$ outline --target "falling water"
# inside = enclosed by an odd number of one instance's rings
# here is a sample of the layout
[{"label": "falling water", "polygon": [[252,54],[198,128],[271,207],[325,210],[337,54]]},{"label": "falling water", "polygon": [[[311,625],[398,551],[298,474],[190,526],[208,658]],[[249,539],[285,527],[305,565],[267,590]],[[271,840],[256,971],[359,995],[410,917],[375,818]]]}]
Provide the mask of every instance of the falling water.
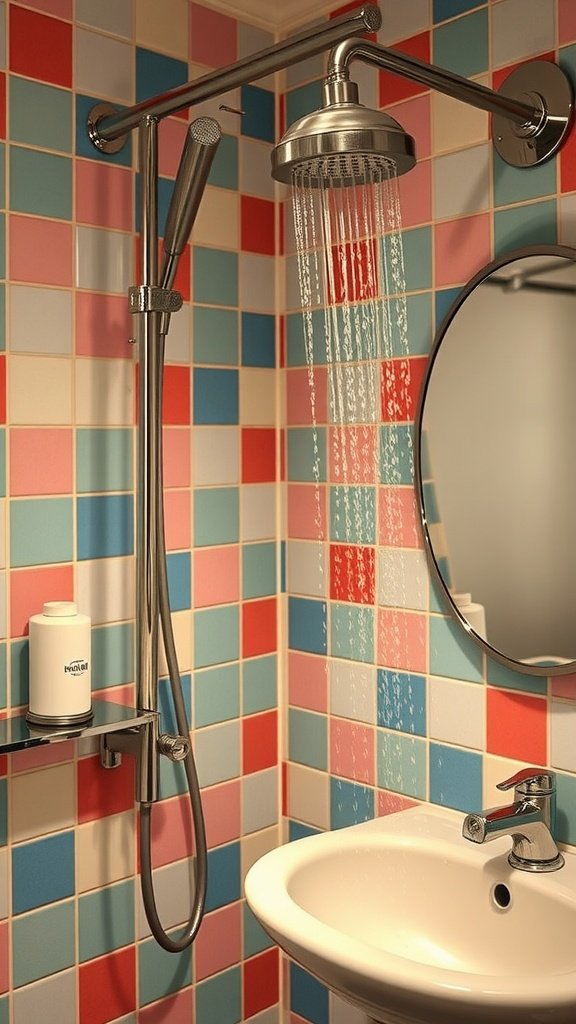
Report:
[{"label": "falling water", "polygon": [[[410,408],[410,370],[399,194],[394,162],[377,155],[330,158],[299,166],[293,173],[293,206],[312,419],[318,536],[320,542],[321,506],[321,460],[317,416],[315,352],[323,351],[327,369],[329,406],[327,472],[331,493],[329,580],[330,584],[328,651],[331,656],[385,667],[383,723],[392,731],[382,744],[384,765],[381,785],[405,793],[415,788],[410,761],[403,752],[398,734],[405,712],[414,703],[410,687],[397,669],[408,661],[409,641],[402,550],[405,539],[404,510],[399,488],[413,480],[412,436],[406,421],[413,419],[415,410]],[[380,538],[395,556],[387,558],[379,548]],[[354,760],[363,765],[369,752],[360,749]],[[394,595],[394,607],[377,609],[378,604],[390,604],[389,595]],[[312,315],[321,308],[323,317]]]}]

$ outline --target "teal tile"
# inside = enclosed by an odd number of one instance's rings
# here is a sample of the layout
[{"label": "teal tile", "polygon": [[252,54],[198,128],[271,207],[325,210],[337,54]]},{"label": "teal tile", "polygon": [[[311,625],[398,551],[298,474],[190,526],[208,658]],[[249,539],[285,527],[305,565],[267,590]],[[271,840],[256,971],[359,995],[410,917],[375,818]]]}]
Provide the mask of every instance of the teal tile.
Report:
[{"label": "teal tile", "polygon": [[326,716],[299,709],[289,708],[289,759],[296,762],[326,771],[328,766],[328,747],[327,720]]},{"label": "teal tile", "polygon": [[0,1024],[9,1024],[10,1016],[10,1004],[9,997],[5,996],[0,999]]},{"label": "teal tile", "polygon": [[189,948],[181,953],[165,952],[153,938],[139,944],[138,949],[139,983],[139,999],[140,1005],[145,1005],[191,984],[192,978],[192,960]]},{"label": "teal tile", "polygon": [[452,619],[432,614],[429,621],[429,666],[431,674],[475,682],[483,682],[483,653],[479,646],[471,640],[459,623]]},{"label": "teal tile", "polygon": [[233,663],[203,671],[196,672],[194,679],[194,723],[196,728],[239,717],[240,713],[240,673],[238,663]]},{"label": "teal tile", "polygon": [[555,194],[557,190],[557,161],[550,160],[538,166],[516,168],[507,163],[494,151],[493,155],[494,199],[495,206],[505,206],[526,201],[544,196]]},{"label": "teal tile", "polygon": [[242,668],[242,714],[251,714],[276,707],[278,702],[277,681],[277,659],[275,655],[243,661]]},{"label": "teal tile", "polygon": [[430,226],[402,231],[405,283],[407,292],[415,291],[428,290],[432,288],[432,232]]},{"label": "teal tile", "polygon": [[75,961],[75,918],[74,901],[58,903],[48,908],[13,919],[12,926],[13,987],[18,987],[55,973],[73,965]]},{"label": "teal tile", "polygon": [[286,109],[286,123],[288,126],[298,119],[309,113],[318,109],[323,106],[322,81],[315,81],[296,88],[287,92],[285,97]]},{"label": "teal tile", "polygon": [[557,817],[555,838],[560,842],[576,845],[576,777],[557,772],[556,776],[557,786]]},{"label": "teal tile", "polygon": [[244,544],[242,550],[242,596],[244,600],[276,594],[276,560],[277,552],[275,542],[255,544]]},{"label": "teal tile", "polygon": [[449,19],[465,12],[471,9],[484,5],[488,0],[433,0],[433,19],[435,23]]},{"label": "teal tile", "polygon": [[130,683],[134,680],[134,663],[133,642],[134,628],[132,623],[120,623],[93,628],[91,636],[92,658],[92,689],[98,690]]},{"label": "teal tile", "polygon": [[181,763],[171,761],[164,757],[160,759],[159,768],[159,795],[161,800],[169,799],[187,793],[187,779]]},{"label": "teal tile", "polygon": [[10,79],[9,101],[10,133],[11,141],[68,153],[72,153],[73,137],[72,133],[73,117],[72,94],[68,91],[13,75]]},{"label": "teal tile", "polygon": [[377,781],[379,787],[422,800],[426,799],[426,774],[427,742],[423,740],[377,730]]},{"label": "teal tile", "polygon": [[236,307],[238,303],[238,253],[193,246],[193,298],[195,302],[218,306]]},{"label": "teal tile", "polygon": [[539,244],[555,244],[557,240],[557,205],[555,200],[549,200],[503,210],[496,211],[494,215],[494,256],[499,256],[509,251],[520,247]]},{"label": "teal tile", "polygon": [[6,643],[0,643],[0,708],[7,708],[7,647]]},{"label": "teal tile", "polygon": [[433,62],[443,68],[468,78],[488,70],[488,13],[485,8],[436,28],[433,32]]},{"label": "teal tile", "polygon": [[132,943],[134,939],[134,882],[129,880],[80,896],[78,903],[79,956],[81,963]]},{"label": "teal tile", "polygon": [[373,663],[374,659],[374,608],[352,604],[332,603],[330,619],[330,649],[329,653],[333,656],[355,661]]},{"label": "teal tile", "polygon": [[194,490],[194,545],[198,547],[239,542],[239,488],[207,488]]},{"label": "teal tile", "polygon": [[311,428],[288,428],[287,433],[287,464],[288,480],[293,481],[317,482],[326,480],[326,431],[325,427]]},{"label": "teal tile", "polygon": [[243,923],[244,953],[245,957],[250,957],[274,945],[273,941],[264,930],[246,903],[244,901],[243,908]]},{"label": "teal tile", "polygon": [[10,648],[10,704],[11,708],[20,707],[28,703],[29,657],[29,643],[28,639],[12,641]]},{"label": "teal tile", "polygon": [[231,969],[223,972],[197,984],[195,991],[195,1024],[238,1024],[242,1018],[242,982],[240,966],[236,966]]},{"label": "teal tile", "polygon": [[11,563],[13,567],[53,563],[70,562],[73,558],[73,508],[71,499],[66,498],[54,499],[47,498],[10,501],[10,541]]},{"label": "teal tile", "polygon": [[488,656],[486,660],[487,668],[487,680],[489,684],[536,694],[547,695],[547,677],[528,675],[524,672],[513,670]]},{"label": "teal tile", "polygon": [[70,157],[59,156],[31,149],[10,146],[10,206],[12,211],[68,220],[72,219],[72,161]]},{"label": "teal tile", "polygon": [[302,313],[289,313],[286,318],[286,335],[287,365],[292,367],[299,366],[306,366],[308,361],[307,354],[307,345],[310,345],[314,365],[323,365],[327,362],[325,331],[325,314],[323,310],[314,310],[306,322],[306,329]]},{"label": "teal tile", "polygon": [[386,424],[380,428],[380,483],[391,486],[412,485],[414,478],[414,459],[413,428],[406,425]]},{"label": "teal tile", "polygon": [[[432,291],[413,295],[408,295],[406,299],[406,310],[408,330],[407,335],[409,355],[414,356],[430,354],[434,337],[433,308],[433,300]],[[393,355],[401,356],[406,354],[401,337],[396,341],[397,336],[393,335]]]},{"label": "teal tile", "polygon": [[375,488],[366,486],[346,486],[334,486],[330,488],[330,537],[332,541],[346,542],[354,544],[368,545],[376,543],[376,493]]},{"label": "teal tile", "polygon": [[109,428],[105,429],[81,429],[76,432],[76,469],[77,491],[82,492],[124,491],[133,489],[133,435],[130,429]]},{"label": "teal tile", "polygon": [[194,613],[194,638],[195,668],[201,668],[238,660],[240,651],[239,638],[239,609],[236,605],[219,608],[214,608],[199,610]]},{"label": "teal tile", "polygon": [[208,185],[234,190],[238,190],[238,139],[234,136],[223,134],[215,154],[208,178]]},{"label": "teal tile", "polygon": [[231,310],[198,306],[194,306],[193,313],[193,343],[194,363],[200,364],[237,366],[239,361],[239,331],[238,312]]},{"label": "teal tile", "polygon": [[330,780],[330,825],[331,829],[345,828],[374,818],[374,790],[361,784],[333,777]]}]

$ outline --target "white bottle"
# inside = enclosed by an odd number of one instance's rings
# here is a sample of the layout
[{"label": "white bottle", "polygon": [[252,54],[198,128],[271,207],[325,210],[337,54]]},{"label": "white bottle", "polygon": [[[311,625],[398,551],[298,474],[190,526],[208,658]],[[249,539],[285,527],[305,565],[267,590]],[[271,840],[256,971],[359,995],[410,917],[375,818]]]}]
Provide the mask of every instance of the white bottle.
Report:
[{"label": "white bottle", "polygon": [[62,725],[81,723],[89,720],[92,716],[91,693],[91,625],[89,616],[79,614],[75,602],[46,602],[43,607],[43,613],[32,616],[29,622],[29,709],[26,717],[32,724]]}]

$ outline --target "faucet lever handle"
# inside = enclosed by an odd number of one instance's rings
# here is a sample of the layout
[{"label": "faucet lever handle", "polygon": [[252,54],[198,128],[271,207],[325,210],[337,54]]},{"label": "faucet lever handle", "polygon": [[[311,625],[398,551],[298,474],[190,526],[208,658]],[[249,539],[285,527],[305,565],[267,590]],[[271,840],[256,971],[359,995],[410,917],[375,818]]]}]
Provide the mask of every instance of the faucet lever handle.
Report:
[{"label": "faucet lever handle", "polygon": [[502,791],[520,787],[519,791],[520,795],[526,796],[530,795],[537,796],[549,795],[555,791],[555,773],[535,767],[529,767],[519,771],[511,777],[498,784],[497,788]]}]

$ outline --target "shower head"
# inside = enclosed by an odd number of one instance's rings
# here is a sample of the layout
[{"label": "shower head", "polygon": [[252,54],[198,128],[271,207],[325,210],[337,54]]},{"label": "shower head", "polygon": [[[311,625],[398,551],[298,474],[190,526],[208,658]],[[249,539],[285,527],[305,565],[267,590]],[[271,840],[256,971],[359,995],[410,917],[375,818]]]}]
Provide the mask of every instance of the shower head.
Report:
[{"label": "shower head", "polygon": [[306,171],[307,183],[315,188],[333,178],[337,185],[370,183],[364,163],[359,157],[372,156],[372,166],[380,164],[383,168],[395,164],[394,174],[400,175],[412,169],[416,162],[414,141],[392,117],[385,113],[368,108],[359,103],[357,86],[352,81],[333,83],[326,81],[324,85],[325,105],[320,109],[304,116],[290,126],[272,153],[272,175],[276,180],[290,184],[293,170],[300,167]]}]

